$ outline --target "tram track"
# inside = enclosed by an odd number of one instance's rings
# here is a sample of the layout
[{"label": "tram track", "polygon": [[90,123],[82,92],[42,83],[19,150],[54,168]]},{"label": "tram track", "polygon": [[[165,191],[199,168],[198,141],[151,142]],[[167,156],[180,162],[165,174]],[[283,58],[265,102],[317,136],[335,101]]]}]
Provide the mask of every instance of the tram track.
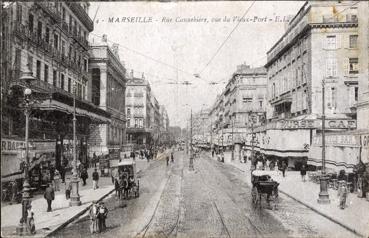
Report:
[{"label": "tram track", "polygon": [[[255,233],[255,236],[260,237],[265,237],[263,234],[262,230],[256,225],[254,223],[251,218],[246,214],[248,213],[246,209],[245,208],[241,208],[235,199],[228,191],[226,187],[224,187],[220,190],[223,192],[224,192],[227,197],[234,205],[236,207],[242,210],[242,214],[244,218],[246,218],[247,221],[252,228]],[[231,237],[228,231],[228,229],[226,225],[224,223],[224,219],[219,210],[218,207],[214,201],[214,203],[215,207],[218,213],[222,223],[225,229],[226,229],[229,236],[230,237]],[[205,181],[206,181],[202,173],[203,168],[202,167],[199,171],[204,182]],[[209,186],[210,185],[206,184],[208,188],[214,191],[214,189],[209,187]],[[231,179],[232,183],[235,179]],[[211,166],[210,165],[206,167],[208,168]],[[223,183],[219,183],[217,180],[218,184],[221,184]],[[245,199],[244,202],[247,202]]]},{"label": "tram track", "polygon": [[[172,169],[169,175],[162,191],[159,199],[156,205],[152,215],[147,223],[142,229],[135,237],[145,238],[148,233],[157,215],[158,208],[159,208],[162,201],[163,201],[163,197],[167,190],[172,178],[174,177],[173,175],[176,170],[179,170],[174,168],[172,172]],[[178,228],[178,226],[180,222],[180,216],[182,211],[181,207],[182,199],[181,197],[179,204],[176,217],[175,222],[168,230],[163,227],[156,232],[155,236],[171,237],[174,231],[175,231],[174,236],[177,236]],[[180,176],[180,196],[182,197],[183,173],[183,163],[181,163]],[[157,224],[154,225],[157,226]]]}]

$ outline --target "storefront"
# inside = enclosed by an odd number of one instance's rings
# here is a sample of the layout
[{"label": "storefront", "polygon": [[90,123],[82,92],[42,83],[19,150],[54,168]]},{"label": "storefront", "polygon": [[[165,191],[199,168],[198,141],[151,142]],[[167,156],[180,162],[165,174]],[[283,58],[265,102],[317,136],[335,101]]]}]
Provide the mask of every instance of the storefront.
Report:
[{"label": "storefront", "polygon": [[[360,154],[360,137],[356,135],[349,132],[342,132],[340,133],[327,133],[325,136],[325,142],[326,146],[325,153],[325,160],[326,168],[334,172],[339,172],[340,170],[344,170],[347,172],[353,172],[355,166],[359,163],[361,155]],[[308,164],[310,164],[318,167],[322,166],[322,138],[321,134],[314,136],[311,147],[309,151],[308,160]]]}]

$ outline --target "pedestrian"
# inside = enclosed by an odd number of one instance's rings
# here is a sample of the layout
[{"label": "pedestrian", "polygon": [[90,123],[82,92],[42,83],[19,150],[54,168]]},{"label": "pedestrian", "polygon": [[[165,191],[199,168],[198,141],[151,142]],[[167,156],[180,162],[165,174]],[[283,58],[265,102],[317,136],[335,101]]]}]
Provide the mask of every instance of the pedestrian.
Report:
[{"label": "pedestrian", "polygon": [[342,180],[340,181],[339,182],[338,194],[339,200],[339,206],[342,210],[343,209],[346,207],[346,201],[348,193],[348,190],[346,181]]},{"label": "pedestrian", "polygon": [[51,212],[52,211],[52,207],[51,209],[52,202],[55,198],[55,194],[52,183],[51,184],[50,182],[49,187],[47,187],[44,193],[44,197],[47,201],[47,206],[48,204],[47,211],[47,212]]},{"label": "pedestrian", "polygon": [[128,199],[128,184],[129,184],[128,180],[127,175],[124,175],[123,178],[123,184],[122,182],[123,188],[123,193],[124,199]]},{"label": "pedestrian", "polygon": [[17,201],[18,189],[18,185],[16,181],[17,180],[14,180],[11,185],[11,188],[12,196],[10,204],[18,202]]},{"label": "pedestrian", "polygon": [[99,222],[99,226],[100,232],[102,232],[106,230],[106,219],[108,214],[108,210],[106,206],[105,206],[103,202],[100,202],[99,207],[98,218]]},{"label": "pedestrian", "polygon": [[[66,200],[70,199],[70,196],[72,188],[72,183],[69,181],[68,180],[65,184],[65,192]],[[69,180],[69,178],[66,179]]]},{"label": "pedestrian", "polygon": [[93,188],[95,191],[98,187],[99,173],[98,175],[97,168],[95,168],[93,173],[92,174],[93,184]]},{"label": "pedestrian", "polygon": [[93,201],[89,211],[90,221],[90,232],[91,234],[100,232],[99,226],[99,222],[98,218],[99,214],[99,207],[95,200]]},{"label": "pedestrian", "polygon": [[166,159],[166,164],[168,167],[169,163],[169,156],[167,154]]},{"label": "pedestrian", "polygon": [[115,194],[116,198],[120,198],[119,185],[119,180],[116,178],[115,177],[114,182]]},{"label": "pedestrian", "polygon": [[285,172],[287,168],[287,166],[286,161],[283,161],[282,164],[282,169],[281,167],[282,171],[283,177],[285,177]]},{"label": "pedestrian", "polygon": [[214,148],[212,151],[212,157],[214,157]]},{"label": "pedestrian", "polygon": [[307,169],[305,163],[304,163],[301,165],[300,172],[303,183],[304,182],[306,181],[305,176],[306,178],[306,171]]},{"label": "pedestrian", "polygon": [[59,172],[56,168],[54,178],[54,187],[55,185],[54,190],[56,191],[60,191],[60,183],[61,177]]},{"label": "pedestrian", "polygon": [[144,154],[142,150],[140,152],[141,159],[144,159]]},{"label": "pedestrian", "polygon": [[93,154],[92,161],[92,162],[94,166],[94,168],[96,168],[97,158],[95,151]]},{"label": "pedestrian", "polygon": [[50,176],[50,180],[53,186],[56,186],[54,184],[54,180],[55,170],[53,166],[53,165],[50,164],[49,171]]},{"label": "pedestrian", "polygon": [[171,162],[174,163],[174,154],[172,150],[171,155]]},{"label": "pedestrian", "polygon": [[82,172],[81,173],[81,178],[83,182],[82,186],[85,186],[86,185],[86,181],[88,177],[88,173],[86,168],[83,168]]},{"label": "pedestrian", "polygon": [[36,233],[35,231],[34,214],[33,209],[32,211],[32,206],[33,205],[29,204],[27,206],[27,218],[26,222],[28,231],[30,231],[31,234],[35,234]]}]

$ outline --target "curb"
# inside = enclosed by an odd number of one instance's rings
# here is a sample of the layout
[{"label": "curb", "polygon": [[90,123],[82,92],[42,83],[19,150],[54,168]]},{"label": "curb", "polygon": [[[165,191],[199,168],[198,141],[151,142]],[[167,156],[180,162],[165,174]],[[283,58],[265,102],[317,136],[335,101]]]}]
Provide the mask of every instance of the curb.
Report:
[{"label": "curb", "polygon": [[304,202],[300,200],[280,189],[278,191],[285,195],[294,200],[307,207],[317,213],[335,223],[343,227],[353,233],[359,236],[364,237],[365,237],[365,235],[345,224],[344,224],[336,219],[320,211],[307,203]]},{"label": "curb", "polygon": [[[91,204],[75,215],[71,218],[66,221],[62,224],[49,233],[44,236],[45,237],[51,237],[57,232],[64,228],[69,224],[78,218],[82,215],[87,211],[89,210],[92,204],[91,202]],[[115,189],[113,189],[107,193],[99,199],[95,201],[99,202],[104,199],[109,195],[115,191]]]}]

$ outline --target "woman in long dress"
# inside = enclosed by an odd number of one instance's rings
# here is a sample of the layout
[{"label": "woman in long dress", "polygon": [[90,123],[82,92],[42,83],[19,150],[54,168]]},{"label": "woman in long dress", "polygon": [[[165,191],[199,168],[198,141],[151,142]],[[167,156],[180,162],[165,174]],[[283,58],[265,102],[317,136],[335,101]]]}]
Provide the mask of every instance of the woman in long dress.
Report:
[{"label": "woman in long dress", "polygon": [[91,207],[89,212],[90,220],[90,230],[91,234],[100,232],[99,225],[98,214],[99,216],[99,207],[98,205],[94,200],[93,203]]}]

